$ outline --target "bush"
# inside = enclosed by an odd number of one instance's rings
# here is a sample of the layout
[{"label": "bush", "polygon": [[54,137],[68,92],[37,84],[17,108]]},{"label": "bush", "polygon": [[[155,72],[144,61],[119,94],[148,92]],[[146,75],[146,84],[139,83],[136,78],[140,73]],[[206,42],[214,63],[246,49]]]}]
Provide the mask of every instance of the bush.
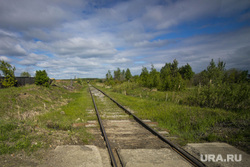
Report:
[{"label": "bush", "polygon": [[14,71],[15,73],[16,68],[8,63],[2,60],[0,60],[0,69],[3,73],[3,74],[5,77],[3,81],[1,81],[2,85],[7,88],[7,87],[11,87],[16,85],[17,81],[15,78]]},{"label": "bush", "polygon": [[39,70],[40,71],[36,71],[35,80],[35,84],[37,85],[41,85],[47,87],[49,87],[49,80],[50,80],[48,76],[47,75],[46,71],[44,69],[43,71]]},{"label": "bush", "polygon": [[4,88],[5,87],[6,88],[15,86],[17,82],[17,81],[14,76],[7,75],[3,81],[1,82]]},{"label": "bush", "polygon": [[84,83],[83,79],[78,78],[77,80],[76,80],[78,84],[83,85]]},{"label": "bush", "polygon": [[250,108],[249,102],[250,98],[250,85],[247,83],[236,84],[236,83],[232,84],[224,83],[216,86],[211,84],[203,86],[204,87],[197,88],[194,91],[193,95],[190,95],[187,99],[187,103],[190,105],[194,105],[203,107],[220,108],[226,109],[229,110],[238,110],[236,111],[243,110],[249,110]]}]

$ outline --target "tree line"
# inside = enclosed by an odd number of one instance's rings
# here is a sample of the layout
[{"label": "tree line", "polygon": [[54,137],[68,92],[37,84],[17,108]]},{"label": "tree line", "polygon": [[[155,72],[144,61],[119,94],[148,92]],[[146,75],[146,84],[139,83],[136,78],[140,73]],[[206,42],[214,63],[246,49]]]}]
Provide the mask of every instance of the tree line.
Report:
[{"label": "tree line", "polygon": [[119,68],[115,70],[112,76],[110,69],[106,75],[106,82],[108,85],[112,85],[126,81],[136,82],[142,86],[150,88],[157,88],[160,90],[181,90],[185,88],[188,83],[195,86],[200,85],[207,85],[211,84],[216,85],[224,83],[240,83],[249,81],[248,76],[248,71],[242,71],[234,68],[227,70],[225,68],[226,63],[225,63],[219,59],[217,65],[212,58],[211,61],[205,70],[197,74],[194,73],[191,66],[188,63],[182,67],[178,67],[178,62],[175,58],[172,63],[166,63],[158,72],[152,63],[150,71],[145,67],[142,67],[142,71],[141,71],[140,75],[134,75],[133,77],[128,67],[126,71]]},{"label": "tree line", "polygon": [[233,110],[250,110],[249,100],[250,102],[250,87],[249,80],[250,82],[248,71],[244,71],[240,70],[234,68],[226,70],[226,63],[219,59],[217,63],[212,59],[208,65],[206,69],[199,73],[195,74],[193,71],[191,66],[187,64],[181,67],[178,67],[178,62],[175,58],[172,63],[166,63],[158,72],[152,64],[150,70],[143,66],[140,75],[136,75],[132,76],[129,69],[125,71],[118,68],[114,72],[114,78],[109,70],[106,76],[106,84],[114,86],[115,85],[126,81],[135,83],[139,86],[146,87],[151,89],[156,88],[161,91],[180,91],[184,90],[188,87],[193,87],[190,89],[188,97],[181,102],[186,104],[204,107],[221,108]]},{"label": "tree line", "polygon": [[[10,87],[17,86],[17,80],[15,78],[15,72],[16,68],[3,60],[0,60],[0,71],[2,71],[4,78],[1,82],[2,86],[6,88]],[[47,87],[49,87],[49,82],[50,78],[48,76],[46,71],[44,70],[37,70],[35,76],[35,84],[37,85],[41,85]],[[31,77],[31,75],[27,72],[22,72],[21,75],[21,77]]]},{"label": "tree line", "polygon": [[150,72],[146,67],[142,67],[141,75],[137,76],[139,75],[132,76],[130,71],[128,67],[126,71],[124,70],[121,71],[119,67],[118,69],[114,71],[114,78],[112,75],[110,71],[110,69],[106,75],[106,80],[108,85],[113,85],[120,82],[127,81],[137,82],[139,85],[150,88],[156,88],[160,90],[181,90],[185,88],[186,83],[190,81],[194,74],[190,65],[188,64],[179,68],[178,67],[178,62],[176,59],[171,63],[167,63],[162,67],[160,71],[157,71],[153,64],[151,66]]}]

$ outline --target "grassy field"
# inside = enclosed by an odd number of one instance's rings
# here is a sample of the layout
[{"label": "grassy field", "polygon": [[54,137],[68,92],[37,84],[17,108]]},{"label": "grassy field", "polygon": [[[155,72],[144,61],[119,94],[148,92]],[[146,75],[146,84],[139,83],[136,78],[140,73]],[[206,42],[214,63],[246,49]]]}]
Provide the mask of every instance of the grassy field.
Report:
[{"label": "grassy field", "polygon": [[56,147],[57,145],[68,144],[82,144],[87,143],[91,138],[91,136],[84,127],[78,128],[73,128],[73,123],[80,122],[85,122],[87,114],[86,109],[92,107],[92,103],[87,90],[87,85],[82,86],[76,83],[71,84],[70,82],[64,81],[65,82],[56,83],[57,86],[52,86],[49,88],[42,87],[34,85],[27,85],[23,87],[16,87],[4,89],[0,89],[0,131],[0,154],[8,154],[15,153],[19,151],[24,151],[29,154],[37,150]]},{"label": "grassy field", "polygon": [[[87,84],[80,85],[69,81],[56,82],[56,86],[52,86],[48,88],[32,85],[27,85],[23,87],[0,89],[0,154],[11,154],[19,152],[25,152],[29,154],[49,148],[54,148],[58,145],[69,144],[87,144],[93,137],[88,133],[84,127],[76,128],[72,125],[76,123],[84,123],[89,119],[97,119],[88,115],[88,110],[93,109],[93,105],[88,90]],[[240,112],[236,112],[218,109],[205,108],[183,105],[182,101],[193,89],[187,89],[180,92],[162,92],[141,87],[131,84],[118,85],[113,88],[105,88],[103,84],[99,87],[120,103],[125,106],[134,111],[137,116],[144,119],[148,119],[158,122],[160,127],[169,131],[171,136],[175,136],[179,137],[179,144],[185,145],[188,142],[210,142],[215,141],[226,142],[235,146],[249,153],[250,139],[250,113],[245,111]]]},{"label": "grassy field", "polygon": [[99,87],[120,103],[134,111],[136,115],[143,119],[150,119],[159,123],[159,126],[168,130],[172,136],[178,136],[180,139],[179,144],[183,145],[189,142],[212,142],[216,141],[229,143],[249,153],[250,151],[249,144],[250,146],[250,113],[246,111],[238,112],[229,111],[221,109],[204,108],[185,105],[182,104],[182,100],[187,97],[191,89],[186,89],[185,91],[175,92],[162,92],[140,87],[131,83],[119,85],[110,88],[99,85]]}]

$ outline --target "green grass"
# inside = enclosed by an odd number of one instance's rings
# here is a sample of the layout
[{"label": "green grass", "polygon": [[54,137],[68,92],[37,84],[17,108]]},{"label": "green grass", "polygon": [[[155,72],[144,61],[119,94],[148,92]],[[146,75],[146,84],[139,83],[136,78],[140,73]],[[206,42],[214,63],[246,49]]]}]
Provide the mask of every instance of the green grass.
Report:
[{"label": "green grass", "polygon": [[12,153],[18,151],[23,150],[27,152],[31,152],[45,146],[42,142],[43,138],[44,139],[43,135],[39,135],[32,132],[32,126],[35,125],[34,121],[37,115],[47,112],[50,108],[60,106],[63,99],[62,95],[67,92],[59,87],[47,88],[34,85],[27,85],[23,87],[13,87],[4,89],[0,89],[0,103],[1,101],[0,110],[0,127],[1,131],[0,136],[0,154]]},{"label": "green grass", "polygon": [[57,125],[56,129],[67,130],[71,130],[72,128],[72,124],[78,122],[85,122],[89,119],[87,119],[88,114],[86,111],[87,109],[92,108],[92,102],[90,97],[86,85],[85,87],[82,91],[73,93],[67,95],[69,99],[73,99],[70,103],[64,106],[59,110],[57,110],[43,114],[44,115],[39,116],[39,121],[43,124],[41,125],[46,125],[48,121],[50,121]]},{"label": "green grass", "polygon": [[[88,108],[92,108],[92,103],[87,90],[87,86],[81,86],[75,83],[73,85],[74,89],[69,91],[62,86],[70,86],[70,82],[59,83],[58,86],[52,86],[49,88],[42,87],[34,85],[27,85],[23,87],[16,87],[4,89],[0,89],[0,103],[1,101],[0,110],[0,154],[11,154],[20,151],[24,151],[29,154],[40,149],[46,149],[50,147],[53,147],[59,144],[75,144],[74,142],[81,144],[87,143],[91,138],[91,136],[84,127],[78,128],[73,128],[71,124],[78,122],[85,122],[87,114],[86,109]],[[53,126],[48,126],[49,124]]]},{"label": "green grass", "polygon": [[178,92],[172,91],[154,91],[154,89],[151,90],[151,89],[143,87],[140,87],[138,84],[129,82],[125,82],[119,85],[115,85],[111,90],[118,93],[125,94],[129,96],[138,97],[145,99],[156,101],[168,101],[178,103],[180,102],[181,103],[183,99],[189,95],[193,88],[189,88],[182,91],[176,91]]},{"label": "green grass", "polygon": [[77,138],[78,142],[79,142],[83,144],[89,143],[87,142],[92,139],[92,135],[87,132],[85,127],[75,128],[73,128],[73,124],[76,123],[86,123],[88,119],[89,120],[88,116],[87,109],[92,108],[92,103],[86,84],[84,88],[79,92],[75,92],[67,95],[72,101],[66,105],[62,106],[60,110],[55,110],[51,112],[46,113],[38,117],[38,120],[41,127],[47,128],[51,130],[56,130],[67,131],[71,138],[73,136]]},{"label": "green grass", "polygon": [[[177,136],[181,139],[179,144],[184,144],[188,142],[196,142],[217,141],[226,142],[236,146],[248,152],[250,148],[244,147],[250,144],[249,136],[250,116],[250,112],[239,112],[237,113],[221,109],[206,108],[184,105],[180,105],[180,100],[188,95],[188,89],[182,92],[155,92],[142,88],[135,87],[126,89],[126,96],[123,91],[117,91],[117,88],[113,89],[101,88],[121,104],[133,110],[137,116],[143,119],[150,119],[159,123],[159,126],[168,130],[172,136]],[[168,93],[172,100],[164,100],[164,96]],[[222,132],[218,130],[222,128]],[[141,95],[137,96],[139,92]],[[230,130],[233,129],[233,132]]]},{"label": "green grass", "polygon": [[17,120],[13,121],[1,121],[1,125],[0,126],[1,130],[0,137],[0,155],[8,153],[9,154],[18,151],[23,150],[29,153],[30,153],[39,149],[40,148],[44,147],[44,144],[42,143],[43,135],[39,135],[32,133],[31,132],[27,125],[28,124],[21,123]]},{"label": "green grass", "polygon": [[10,119],[10,120],[14,118],[19,119],[26,119],[26,117],[31,117],[31,116],[34,112],[38,112],[39,113],[47,111],[49,108],[54,107],[60,106],[61,102],[62,104],[64,99],[63,99],[62,95],[66,94],[66,90],[59,87],[54,87],[48,88],[40,86],[32,85],[27,85],[23,87],[13,87],[4,89],[0,89],[0,95],[1,93],[0,100],[1,103],[0,108],[0,116],[1,118]]},{"label": "green grass", "polygon": [[127,96],[111,92],[108,93],[123,105],[127,106],[131,109],[135,111],[138,116],[143,119],[150,119],[153,121],[157,121],[160,125],[162,127],[169,129],[172,134],[176,134],[190,140],[194,140],[197,136],[196,134],[194,137],[193,133],[200,135],[206,131],[208,127],[213,126],[216,122],[231,118],[233,116],[230,114],[225,118],[226,111],[201,108],[197,107],[184,106],[169,102],[159,102],[151,100],[135,97]]}]

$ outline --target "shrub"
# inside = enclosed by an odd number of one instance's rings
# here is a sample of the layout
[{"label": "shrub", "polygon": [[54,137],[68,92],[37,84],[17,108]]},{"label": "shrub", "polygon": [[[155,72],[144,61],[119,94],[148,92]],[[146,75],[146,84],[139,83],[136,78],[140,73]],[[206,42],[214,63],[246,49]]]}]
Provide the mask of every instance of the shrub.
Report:
[{"label": "shrub", "polygon": [[15,78],[14,71],[15,73],[16,68],[8,63],[2,60],[0,60],[0,69],[3,73],[3,74],[5,77],[3,81],[2,80],[2,85],[5,87],[11,87],[16,85],[17,81]]},{"label": "shrub", "polygon": [[14,76],[9,75],[8,74],[2,82],[1,82],[4,88],[5,87],[6,88],[15,86],[17,82],[17,81]]},{"label": "shrub", "polygon": [[49,87],[49,80],[50,80],[48,76],[47,75],[46,71],[44,69],[43,71],[39,70],[40,71],[36,71],[35,80],[35,84],[37,85],[41,85],[47,87]]},{"label": "shrub", "polygon": [[236,111],[243,110],[249,110],[250,108],[249,102],[250,98],[250,85],[247,83],[236,84],[236,83],[232,84],[224,83],[223,84],[215,86],[211,84],[210,85],[206,85],[202,87],[198,88],[198,87],[194,90],[194,94],[189,96],[187,99],[189,105],[197,105],[202,107],[221,108],[229,110],[238,110]]}]

